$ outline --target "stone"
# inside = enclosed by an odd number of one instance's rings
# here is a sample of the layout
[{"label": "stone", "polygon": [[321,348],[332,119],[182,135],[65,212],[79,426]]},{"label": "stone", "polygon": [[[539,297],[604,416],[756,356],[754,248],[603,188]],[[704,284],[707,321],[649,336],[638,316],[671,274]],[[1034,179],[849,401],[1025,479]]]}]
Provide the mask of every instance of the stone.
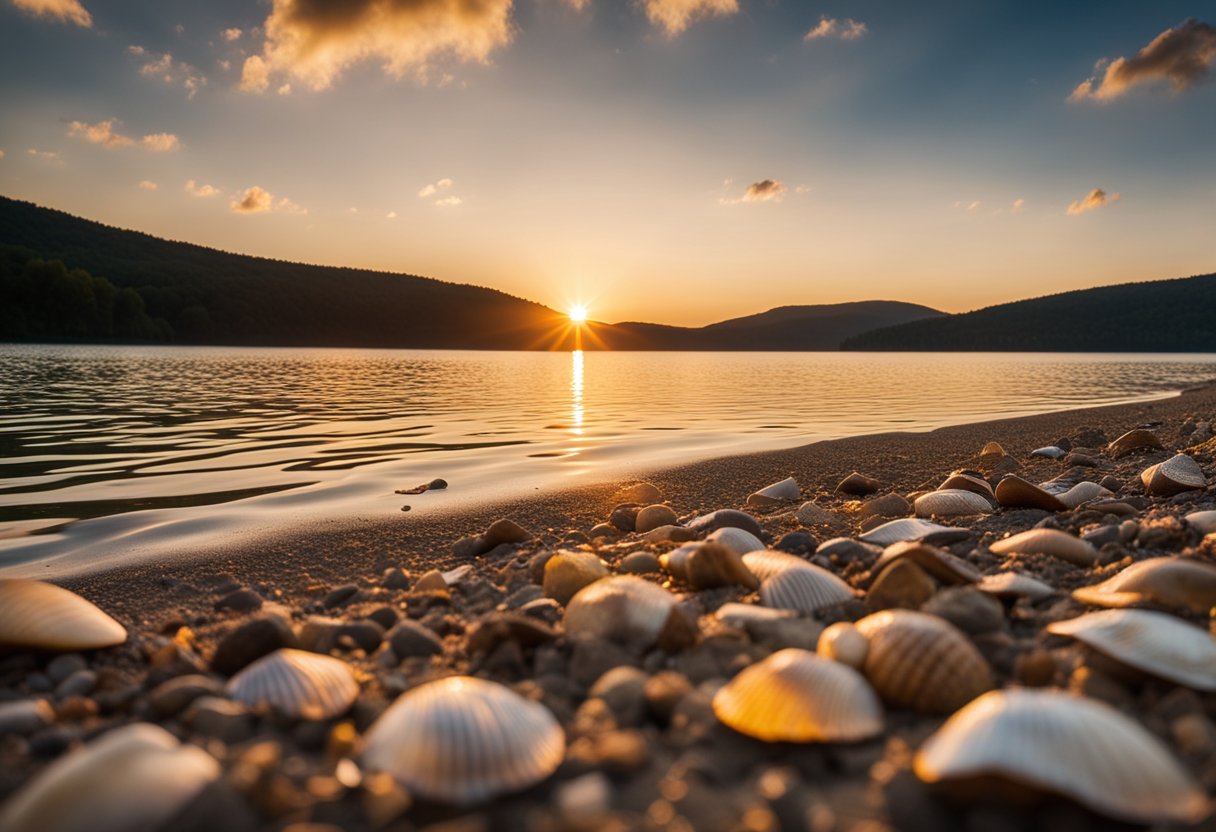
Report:
[{"label": "stone", "polygon": [[602,772],[594,771],[563,783],[556,789],[553,798],[555,806],[566,823],[576,826],[607,814],[611,807],[613,798],[613,787],[611,781]]},{"label": "stone", "polygon": [[609,519],[609,523],[621,531],[629,533],[635,531],[635,518],[642,506],[635,504],[624,504],[614,507],[610,513]]},{"label": "stone", "polygon": [[160,684],[148,694],[148,702],[161,717],[172,717],[179,713],[195,700],[204,696],[223,696],[223,685],[210,677],[199,674],[191,674],[172,678]]},{"label": "stone", "polygon": [[837,537],[821,543],[816,550],[817,555],[844,562],[858,561],[864,563],[872,562],[882,554],[882,547],[846,537]]},{"label": "stone", "polygon": [[368,619],[374,622],[384,630],[390,629],[401,617],[393,607],[385,606],[377,609],[368,614]]},{"label": "stone", "polygon": [[409,590],[411,585],[409,574],[398,567],[392,567],[385,570],[381,579],[382,586],[388,589],[395,590]]},{"label": "stone", "polygon": [[720,528],[727,527],[739,528],[763,539],[763,531],[758,521],[753,517],[745,512],[732,509],[720,509],[697,517],[688,523],[687,527],[699,533],[708,534]]},{"label": "stone", "polygon": [[570,678],[584,688],[588,688],[611,669],[624,665],[636,666],[637,662],[634,656],[615,643],[602,639],[580,639],[575,642],[571,653],[569,669]]},{"label": "stone", "polygon": [[222,637],[211,660],[211,667],[218,672],[227,675],[232,675],[255,660],[283,647],[295,647],[297,643],[289,622],[280,615],[270,615],[244,622]]},{"label": "stone", "polygon": [[647,506],[639,510],[634,519],[634,531],[638,533],[645,533],[663,526],[676,525],[678,521],[677,515],[669,506],[658,504]]},{"label": "stone", "polygon": [[355,584],[345,584],[331,590],[324,598],[321,603],[324,608],[329,609],[333,609],[347,604],[352,601],[359,592],[359,587]]},{"label": "stone", "polygon": [[385,636],[398,661],[413,657],[424,657],[441,654],[444,650],[443,642],[432,630],[414,621],[402,620]]},{"label": "stone", "polygon": [[57,685],[74,673],[87,668],[87,663],[82,655],[75,653],[68,653],[57,656],[49,661],[45,669],[46,676],[50,679],[53,684]]},{"label": "stone", "polygon": [[608,671],[593,684],[589,691],[589,696],[601,698],[612,711],[617,725],[624,727],[636,727],[643,723],[647,715],[648,708],[645,696],[645,686],[648,680],[647,674],[640,669],[628,666],[619,666]]},{"label": "stone", "polygon": [[815,537],[804,531],[796,531],[785,534],[773,545],[776,550],[799,555],[807,555],[815,552],[817,545],[817,541]]},{"label": "stone", "polygon": [[878,480],[855,471],[843,479],[837,486],[835,490],[840,493],[856,496],[865,496],[877,492],[881,485]]},{"label": "stone", "polygon": [[976,635],[1002,630],[1005,624],[1004,609],[1001,602],[989,595],[969,586],[947,587],[937,593],[921,607],[922,611],[936,615],[950,622],[967,634]]},{"label": "stone", "polygon": [[651,713],[661,723],[668,723],[681,700],[694,690],[690,681],[678,672],[668,670],[659,672],[647,679],[644,689],[645,699]]},{"label": "stone", "polygon": [[803,526],[810,527],[821,526],[838,529],[848,527],[844,518],[837,514],[808,501],[802,504],[797,510],[794,516]]},{"label": "stone", "polygon": [[623,488],[616,495],[616,499],[623,503],[630,503],[640,505],[649,505],[661,502],[662,498],[661,491],[651,483],[641,482]]},{"label": "stone", "polygon": [[27,699],[0,703],[0,736],[13,734],[20,735],[30,734],[50,725],[56,714],[47,701],[42,699]]},{"label": "stone", "polygon": [[385,629],[375,621],[364,619],[342,625],[337,632],[338,638],[348,638],[360,649],[369,654],[374,652],[379,646],[384,636]]},{"label": "stone", "polygon": [[215,602],[214,607],[217,611],[230,610],[240,613],[254,612],[262,608],[263,600],[253,589],[241,588],[225,595]]},{"label": "stone", "polygon": [[61,682],[55,689],[55,697],[63,699],[80,696],[86,696],[93,692],[97,683],[97,675],[93,670],[83,669],[74,672]]},{"label": "stone", "polygon": [[610,537],[614,538],[620,535],[621,531],[609,523],[599,523],[592,527],[587,535],[593,540],[599,538]]},{"label": "stone", "polygon": [[1099,548],[1108,543],[1116,543],[1121,542],[1120,526],[1112,524],[1095,527],[1081,535],[1082,539],[1090,543],[1097,548]]},{"label": "stone", "polygon": [[890,564],[880,573],[871,586],[866,597],[867,606],[876,611],[893,608],[917,609],[931,598],[936,590],[935,582],[919,566],[907,559],[900,559]]},{"label": "stone", "polygon": [[750,621],[745,628],[754,641],[776,650],[788,648],[796,648],[815,652],[824,625],[812,619],[806,618],[790,617]]},{"label": "stone", "polygon": [[642,539],[648,543],[667,542],[684,543],[696,539],[698,535],[696,531],[679,525],[663,525],[641,535]]},{"label": "stone", "polygon": [[516,544],[528,541],[533,537],[532,533],[513,521],[505,518],[494,521],[486,531],[483,537],[488,550],[502,544]]},{"label": "stone", "polygon": [[1019,654],[1014,665],[1014,677],[1019,683],[1031,687],[1045,687],[1052,684],[1057,669],[1055,660],[1050,652],[1041,648],[1036,648],[1027,652]]},{"label": "stone", "polygon": [[646,574],[657,573],[661,571],[661,564],[657,557],[650,552],[640,551],[629,554],[620,561],[617,567],[618,572],[630,574]]},{"label": "stone", "polygon": [[413,586],[413,590],[418,593],[441,592],[448,592],[448,583],[444,578],[442,573],[437,570],[433,569],[420,576]]},{"label": "stone", "polygon": [[205,736],[217,738],[227,744],[234,744],[249,738],[253,730],[253,717],[245,707],[238,702],[214,696],[204,696],[194,701],[185,712],[184,721],[191,731]]},{"label": "stone", "polygon": [[908,500],[899,494],[891,493],[872,498],[862,503],[858,513],[858,519],[867,519],[873,517],[891,519],[909,516],[912,511],[912,505]]}]

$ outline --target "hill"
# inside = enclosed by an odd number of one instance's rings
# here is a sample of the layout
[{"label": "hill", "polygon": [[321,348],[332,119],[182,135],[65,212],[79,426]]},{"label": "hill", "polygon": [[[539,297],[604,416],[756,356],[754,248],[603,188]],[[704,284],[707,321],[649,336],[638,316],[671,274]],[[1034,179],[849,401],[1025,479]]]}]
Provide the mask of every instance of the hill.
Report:
[{"label": "hill", "polygon": [[993,306],[967,313],[905,323],[845,338],[840,348],[851,350],[975,351],[1216,352],[1216,273],[1177,279],[1132,283],[1080,290]]}]

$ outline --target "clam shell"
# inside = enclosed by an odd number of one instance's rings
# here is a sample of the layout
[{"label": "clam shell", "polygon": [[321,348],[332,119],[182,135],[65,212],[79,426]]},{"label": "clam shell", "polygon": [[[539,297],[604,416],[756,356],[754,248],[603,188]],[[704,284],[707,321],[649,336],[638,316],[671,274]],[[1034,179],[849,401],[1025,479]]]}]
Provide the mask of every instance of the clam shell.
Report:
[{"label": "clam shell", "polygon": [[921,518],[966,516],[989,513],[992,509],[992,505],[987,498],[970,490],[956,489],[946,489],[928,493],[916,499],[914,505],[916,515]]},{"label": "clam shell", "polygon": [[724,527],[714,531],[706,537],[706,542],[716,543],[723,546],[741,556],[749,552],[766,548],[763,541],[755,535],[742,529],[731,527]]},{"label": "clam shell", "polygon": [[795,501],[799,499],[801,495],[800,489],[794,478],[790,477],[765,487],[751,494],[747,499],[747,505],[760,507]]},{"label": "clam shell", "polygon": [[869,643],[865,636],[850,622],[836,622],[824,629],[818,640],[816,652],[819,656],[839,662],[859,670],[863,668],[868,653]]},{"label": "clam shell", "polygon": [[1000,597],[1026,597],[1036,601],[1055,595],[1056,590],[1047,584],[1029,576],[1013,572],[1004,572],[996,574],[983,576],[976,585],[977,589],[988,594]]},{"label": "clam shell", "polygon": [[1140,450],[1162,450],[1163,446],[1157,436],[1148,429],[1132,429],[1108,444],[1107,451],[1111,457],[1117,459]]},{"label": "clam shell", "polygon": [[869,647],[864,666],[864,673],[884,701],[893,706],[931,714],[950,713],[993,687],[992,673],[987,663],[967,637],[950,623],[933,615],[905,610],[887,610],[864,617],[855,626],[868,639]]},{"label": "clam shell", "polygon": [[123,626],[90,602],[70,591],[48,583],[24,579],[0,578],[0,646],[28,648],[55,651],[93,650],[118,645],[126,642],[127,634]]},{"label": "clam shell", "polygon": [[794,611],[774,609],[753,604],[730,602],[720,607],[713,615],[716,619],[729,626],[739,628],[745,628],[751,624],[795,617]]},{"label": "clam shell", "polygon": [[914,771],[921,780],[931,783],[960,782],[971,795],[984,796],[976,787],[993,778],[1063,795],[1101,814],[1121,820],[1143,823],[1173,822],[1196,823],[1211,811],[1208,798],[1161,742],[1135,722],[1104,703],[1059,692],[1011,689],[987,693],[949,718],[940,729],[923,744],[914,760]]},{"label": "clam shell", "polygon": [[980,457],[1004,457],[1008,455],[1004,448],[998,443],[994,441],[990,441],[984,445],[979,454]]},{"label": "clam shell", "polygon": [[589,584],[604,578],[609,574],[607,567],[597,556],[589,552],[573,550],[565,550],[555,553],[545,564],[542,586],[545,595],[556,600],[563,605],[567,604],[574,595]]},{"label": "clam shell", "polygon": [[698,589],[740,585],[752,590],[758,589],[759,582],[746,566],[738,553],[718,544],[707,542],[683,547],[661,557],[662,564],[674,576]]},{"label": "clam shell", "polygon": [[565,734],[553,715],[542,705],[523,698],[503,685],[473,677],[455,676],[424,684],[401,695],[369,729],[362,765],[369,772],[387,772],[410,791],[426,799],[449,804],[467,805],[531,787],[549,777],[561,763],[565,752]]},{"label": "clam shell", "polygon": [[0,808],[0,828],[8,832],[123,832],[159,829],[221,775],[218,762],[199,747],[184,745],[162,728],[146,723],[137,723],[112,730],[82,748],[65,754],[51,763]]},{"label": "clam shell", "polygon": [[990,551],[999,554],[1021,553],[1051,555],[1080,566],[1090,566],[1095,563],[1098,555],[1097,550],[1088,542],[1060,530],[1043,528],[1035,528],[995,542],[989,546]]},{"label": "clam shell", "polygon": [[861,541],[886,547],[894,543],[905,541],[923,541],[936,544],[943,544],[965,539],[971,535],[970,530],[936,524],[921,518],[900,518],[883,524],[859,536]]},{"label": "clam shell", "polygon": [[1075,590],[1072,594],[1075,599],[1083,603],[1104,607],[1123,607],[1146,602],[1205,615],[1216,606],[1216,567],[1206,562],[1187,558],[1164,557],[1150,559],[1134,563],[1101,583]]},{"label": "clam shell", "polygon": [[889,545],[871,568],[871,574],[877,574],[895,561],[906,559],[915,563],[926,572],[942,582],[950,584],[974,583],[980,580],[980,574],[976,568],[966,561],[945,550],[924,543],[910,542],[902,542]]},{"label": "clam shell", "polygon": [[1116,661],[1147,673],[1197,690],[1216,691],[1216,641],[1210,634],[1166,613],[1133,609],[1116,609],[1090,613],[1073,619],[1050,623],[1046,629],[1053,634],[1070,636]]},{"label": "clam shell", "polygon": [[1097,483],[1087,481],[1078,483],[1056,497],[1068,508],[1075,508],[1083,504],[1095,500],[1113,497],[1115,494]]},{"label": "clam shell", "polygon": [[676,597],[660,587],[635,576],[624,575],[607,578],[592,584],[577,593],[567,606],[564,621],[567,634],[572,638],[604,638],[621,644],[635,651],[643,651],[660,642],[673,620],[680,618]]},{"label": "clam shell", "polygon": [[717,692],[712,701],[713,712],[721,722],[738,732],[766,742],[856,742],[878,735],[883,729],[883,711],[877,697],[860,673],[845,665],[821,658],[806,650],[786,648],[743,670]]},{"label": "clam shell", "polygon": [[1189,513],[1184,518],[1189,525],[1204,535],[1216,532],[1216,510],[1208,510]]},{"label": "clam shell", "polygon": [[1050,511],[1063,511],[1068,508],[1057,496],[1034,484],[1015,475],[1007,475],[998,484],[995,490],[996,499],[1000,505],[1008,507],[1022,507],[1037,508]]},{"label": "clam shell", "polygon": [[791,569],[809,568],[812,564],[800,557],[784,552],[766,549],[761,549],[743,555],[742,560],[749,570],[758,580],[763,581],[781,572]]},{"label": "clam shell", "polygon": [[318,720],[341,715],[349,709],[359,694],[359,685],[347,663],[335,658],[292,648],[281,648],[247,666],[229,681],[226,691],[230,697],[252,708],[268,706],[290,718]]},{"label": "clam shell", "polygon": [[1208,484],[1200,466],[1193,458],[1184,454],[1178,454],[1169,459],[1148,468],[1142,472],[1141,479],[1146,493],[1156,496],[1170,496],[1188,491],[1203,489]]},{"label": "clam shell", "polygon": [[880,487],[880,482],[874,478],[854,471],[843,479],[837,486],[836,492],[857,496],[865,496],[877,492]]},{"label": "clam shell", "polygon": [[987,498],[990,502],[995,503],[995,495],[992,486],[978,472],[962,471],[955,471],[939,485],[938,490],[962,490],[971,491]]},{"label": "clam shell", "polygon": [[805,614],[811,614],[822,608],[845,602],[856,597],[852,587],[828,571],[807,562],[803,567],[786,569],[764,580],[759,587],[761,601],[765,606],[780,609],[790,609]]},{"label": "clam shell", "polygon": [[728,527],[739,528],[749,532],[759,538],[763,533],[759,523],[755,518],[744,512],[732,509],[720,509],[697,517],[687,523],[687,527],[699,532],[709,532]]}]

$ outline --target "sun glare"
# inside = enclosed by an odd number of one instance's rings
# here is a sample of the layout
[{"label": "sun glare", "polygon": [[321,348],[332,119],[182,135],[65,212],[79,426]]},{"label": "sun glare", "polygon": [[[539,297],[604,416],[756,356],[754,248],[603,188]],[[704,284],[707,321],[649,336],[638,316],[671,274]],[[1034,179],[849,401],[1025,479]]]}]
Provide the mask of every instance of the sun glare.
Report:
[{"label": "sun glare", "polygon": [[581,324],[586,322],[588,315],[588,311],[585,305],[574,305],[569,308],[567,315],[570,321],[576,324]]}]

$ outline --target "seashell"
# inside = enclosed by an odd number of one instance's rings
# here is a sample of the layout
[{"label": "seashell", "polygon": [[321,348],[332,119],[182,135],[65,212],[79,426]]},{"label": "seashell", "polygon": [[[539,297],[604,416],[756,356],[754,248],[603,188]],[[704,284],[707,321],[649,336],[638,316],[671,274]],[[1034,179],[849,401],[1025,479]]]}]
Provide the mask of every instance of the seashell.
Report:
[{"label": "seashell", "polygon": [[763,533],[758,521],[750,515],[741,511],[730,509],[721,509],[699,516],[687,523],[687,527],[699,532],[710,532],[725,527],[739,528],[749,532],[757,537],[761,537]]},{"label": "seashell", "polygon": [[291,648],[281,648],[250,664],[229,680],[226,690],[230,697],[252,708],[268,706],[289,718],[317,720],[330,718],[345,713],[359,695],[359,685],[346,662],[332,657]]},{"label": "seashell", "polygon": [[1157,436],[1147,429],[1139,428],[1127,432],[1107,445],[1107,452],[1112,458],[1117,459],[1140,450],[1163,450],[1163,446]]},{"label": "seashell", "polygon": [[971,531],[967,529],[940,525],[921,518],[900,518],[883,524],[859,536],[861,541],[886,547],[894,543],[905,541],[922,541],[935,544],[944,544],[965,539],[971,535]]},{"label": "seashell", "polygon": [[448,588],[448,583],[443,574],[438,570],[432,569],[420,576],[413,586],[414,592],[447,592]]},{"label": "seashell", "polygon": [[454,676],[423,684],[404,693],[374,722],[367,735],[362,767],[369,772],[389,774],[411,792],[427,800],[464,806],[526,789],[548,778],[562,762],[565,751],[565,734],[555,718],[542,704],[528,700],[501,684],[469,676]]},{"label": "seashell", "polygon": [[731,527],[724,527],[714,531],[706,537],[706,542],[716,543],[732,551],[741,556],[749,552],[764,549],[765,545],[760,538],[742,529]]},{"label": "seashell", "polygon": [[1211,635],[1169,614],[1146,610],[1116,609],[1090,613],[1070,620],[1054,622],[1047,626],[1048,632],[1072,637],[1116,661],[1154,676],[1202,691],[1216,691],[1216,642]]},{"label": "seashell", "polygon": [[1011,474],[1001,479],[994,491],[999,505],[1010,507],[1022,507],[1037,508],[1050,511],[1063,511],[1068,508],[1058,497],[1039,486]]},{"label": "seashell", "polygon": [[956,489],[948,489],[930,492],[916,499],[914,505],[916,515],[921,518],[965,516],[990,513],[992,509],[992,505],[987,498],[970,490]]},{"label": "seashell", "polygon": [[619,643],[635,651],[644,651],[657,644],[664,649],[695,640],[695,630],[677,606],[677,598],[662,588],[643,579],[627,575],[608,578],[593,583],[576,594],[568,603],[564,620],[567,634],[572,638],[602,638]]},{"label": "seashell", "polygon": [[883,711],[877,696],[860,674],[846,665],[821,658],[806,650],[786,648],[743,670],[717,692],[712,701],[713,712],[721,722],[739,733],[767,742],[856,742],[876,736],[883,731]]},{"label": "seashell", "polygon": [[836,488],[836,492],[857,496],[865,496],[877,492],[880,487],[880,482],[876,479],[854,471],[840,482]]},{"label": "seashell", "polygon": [[823,542],[815,550],[815,554],[828,558],[849,561],[857,560],[864,561],[872,560],[881,555],[883,548],[876,545],[845,537],[836,537]]},{"label": "seashell", "polygon": [[1188,525],[1205,535],[1216,532],[1216,510],[1209,510],[1205,511],[1200,511],[1187,514],[1184,518]]},{"label": "seashell", "polygon": [[979,454],[980,457],[1004,457],[1009,455],[1000,444],[994,441],[990,441],[984,445]]},{"label": "seashell", "polygon": [[638,511],[635,520],[635,532],[642,534],[663,526],[674,525],[679,521],[672,507],[660,504],[646,506]]},{"label": "seashell", "polygon": [[870,569],[873,574],[879,573],[890,564],[902,559],[909,559],[939,581],[950,584],[977,583],[981,576],[977,569],[969,563],[947,551],[924,543],[910,542],[902,542],[889,545]]},{"label": "seashell", "polygon": [[988,664],[968,638],[950,623],[933,615],[905,610],[885,610],[856,621],[856,627],[867,639],[869,647],[863,670],[866,676],[884,701],[895,707],[909,708],[922,713],[939,714],[950,713],[993,687],[993,676]]},{"label": "seashell", "polygon": [[1141,474],[1141,480],[1147,494],[1155,496],[1170,496],[1188,491],[1206,488],[1207,482],[1200,465],[1192,458],[1184,454],[1178,454],[1169,459],[1145,469]]},{"label": "seashell", "polygon": [[744,554],[742,560],[749,570],[758,580],[763,581],[779,573],[790,569],[807,568],[811,566],[809,562],[798,556],[776,550],[763,549]]},{"label": "seashell", "polygon": [[800,489],[794,478],[790,477],[765,487],[748,496],[747,501],[748,506],[764,507],[798,500],[801,495]]},{"label": "seashell", "polygon": [[866,604],[873,611],[892,608],[918,609],[932,598],[937,590],[937,583],[911,560],[898,560],[884,567],[873,580],[866,593]]},{"label": "seashell", "polygon": [[843,528],[847,525],[845,519],[837,513],[823,508],[811,501],[806,501],[794,513],[794,517],[805,527],[825,526],[831,528]]},{"label": "seashell", "polygon": [[713,615],[716,619],[729,626],[742,629],[751,624],[795,617],[794,611],[776,609],[750,604],[730,602],[719,608]]},{"label": "seashell", "polygon": [[960,470],[954,472],[939,485],[938,490],[964,490],[973,492],[987,498],[991,503],[995,503],[995,496],[993,488],[983,476],[977,472]]},{"label": "seashell", "polygon": [[1216,567],[1206,562],[1188,558],[1164,557],[1149,559],[1132,564],[1105,581],[1091,586],[1079,588],[1072,593],[1073,598],[1083,603],[1104,607],[1123,607],[1141,603],[1153,603],[1173,609],[1205,614],[1216,606]]},{"label": "seashell", "polygon": [[110,731],[89,743],[54,760],[0,808],[0,828],[8,832],[117,832],[160,829],[221,774],[219,762],[197,746],[180,744],[176,738],[160,727],[145,723],[136,723]]},{"label": "seashell", "polygon": [[75,593],[52,584],[32,580],[0,578],[0,646],[56,651],[92,650],[118,645],[126,642],[127,634],[123,626],[90,602]]},{"label": "seashell", "polygon": [[865,636],[850,622],[836,622],[827,627],[820,635],[816,652],[819,656],[839,662],[859,670],[863,668],[868,653],[869,643]]},{"label": "seashell", "polygon": [[1035,601],[1056,595],[1056,590],[1047,584],[1029,576],[1013,572],[1005,572],[983,576],[975,587],[985,593],[999,597],[1026,597]]},{"label": "seashell", "polygon": [[609,574],[607,566],[595,555],[589,552],[573,550],[564,550],[556,553],[545,564],[542,584],[545,595],[564,605],[579,591],[588,585],[604,578]]},{"label": "seashell", "polygon": [[450,587],[458,585],[473,573],[473,568],[471,564],[464,564],[450,570],[440,573],[446,586]]},{"label": "seashell", "polygon": [[914,772],[927,783],[958,783],[967,794],[986,799],[985,784],[1001,793],[1015,785],[1065,796],[1103,815],[1120,820],[1149,824],[1177,822],[1192,825],[1207,816],[1211,808],[1206,795],[1160,741],[1133,720],[1101,702],[1054,691],[1011,689],[986,693],[949,718],[922,746],[914,758]]},{"label": "seashell", "polygon": [[764,580],[759,589],[761,601],[767,607],[793,610],[805,614],[811,614],[822,608],[852,600],[855,596],[854,590],[846,583],[828,571],[805,561],[802,567],[785,569]]},{"label": "seashell", "polygon": [[1104,499],[1100,499],[1089,504],[1087,508],[1106,514],[1111,514],[1123,517],[1128,517],[1136,515],[1140,510],[1127,503],[1119,500]]},{"label": "seashell", "polygon": [[1095,500],[1113,497],[1115,494],[1097,483],[1087,481],[1076,484],[1066,491],[1055,496],[1068,508],[1075,508],[1083,504]]},{"label": "seashell", "polygon": [[1098,552],[1091,543],[1059,530],[1044,528],[1035,528],[992,543],[988,548],[994,553],[999,554],[1021,553],[1051,555],[1079,566],[1091,566],[1097,561]]},{"label": "seashell", "polygon": [[759,587],[759,582],[746,566],[739,554],[719,544],[707,542],[683,547],[660,557],[661,564],[674,576],[698,589],[704,589],[739,585],[753,591]]},{"label": "seashell", "polygon": [[1065,456],[1067,452],[1056,446],[1046,446],[1044,447],[1035,449],[1030,452],[1030,456],[1035,457],[1039,457],[1053,459],[1059,459]]}]

